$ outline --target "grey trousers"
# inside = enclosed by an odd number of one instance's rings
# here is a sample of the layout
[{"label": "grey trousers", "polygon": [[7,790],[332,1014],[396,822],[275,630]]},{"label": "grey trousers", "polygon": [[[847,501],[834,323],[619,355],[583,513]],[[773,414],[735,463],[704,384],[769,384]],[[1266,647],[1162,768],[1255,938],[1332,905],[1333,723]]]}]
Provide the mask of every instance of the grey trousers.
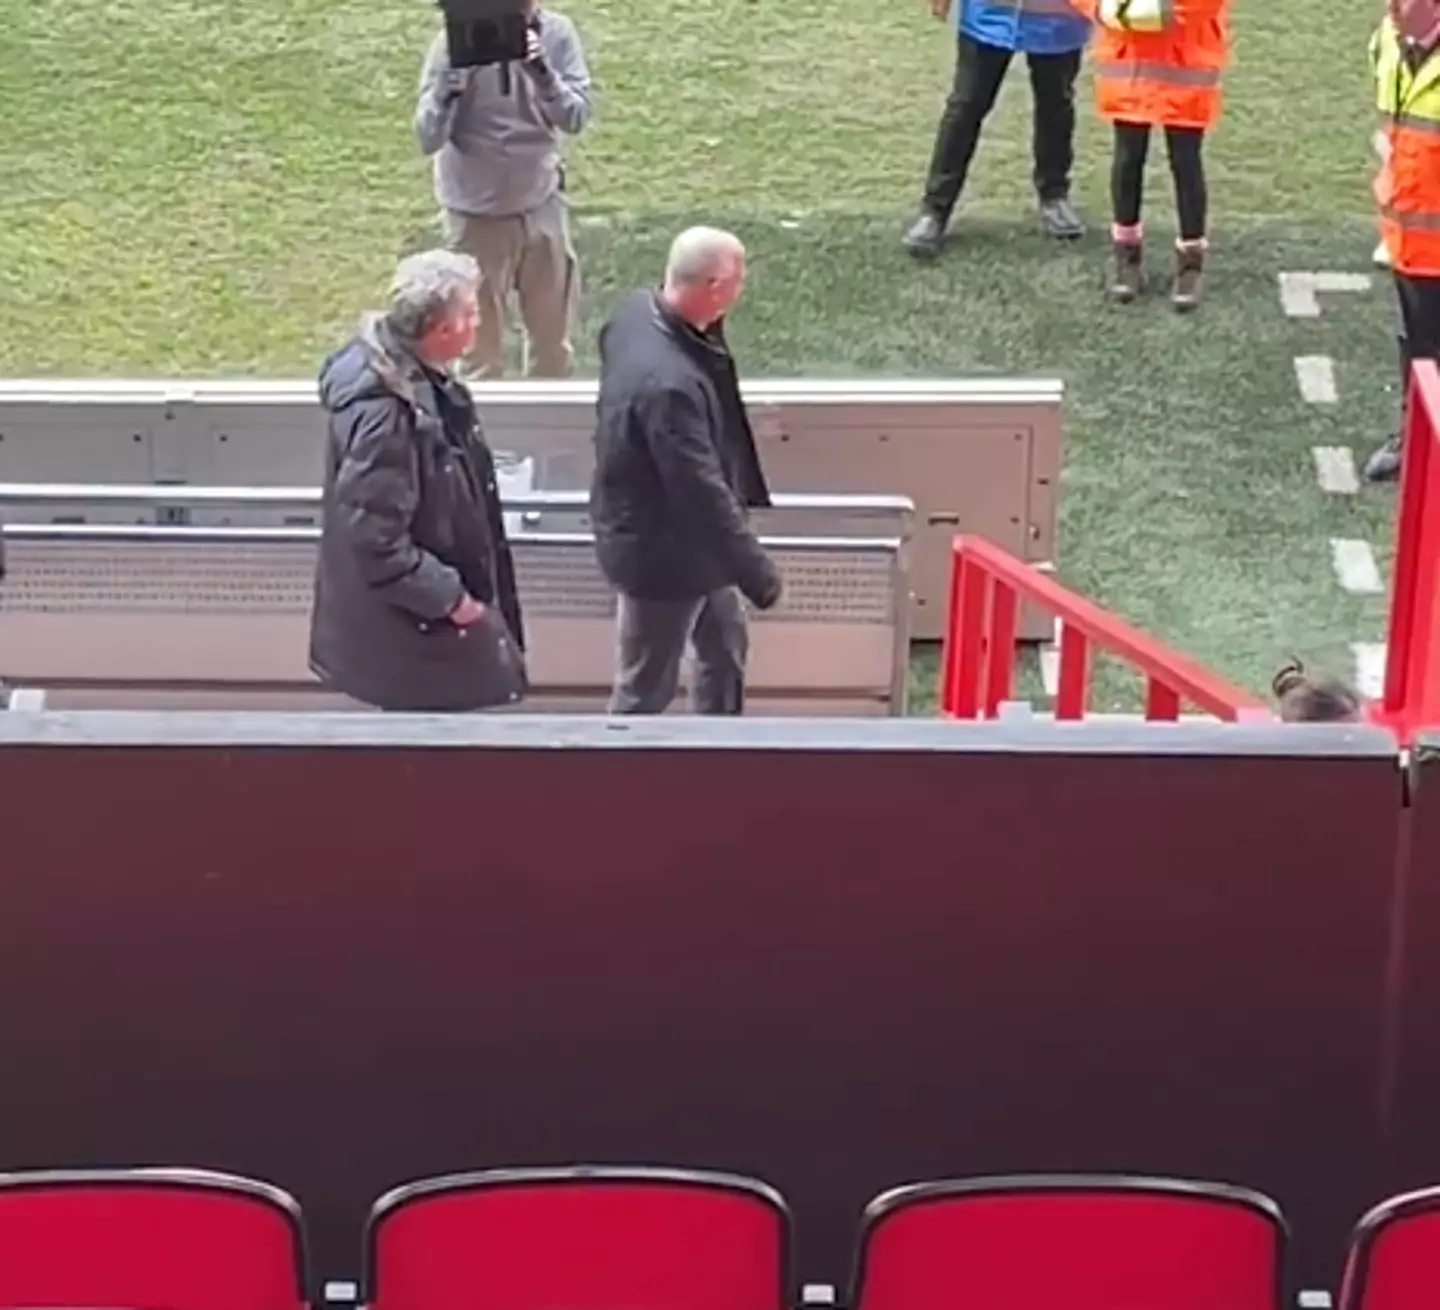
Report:
[{"label": "grey trousers", "polygon": [[740,594],[734,587],[714,592],[698,601],[645,601],[622,595],[619,599],[616,675],[608,712],[617,715],[662,714],[675,697],[687,643],[694,647],[694,670],[690,704],[694,713],[708,715],[738,715],[743,712],[745,667],[748,650],[747,622]]}]

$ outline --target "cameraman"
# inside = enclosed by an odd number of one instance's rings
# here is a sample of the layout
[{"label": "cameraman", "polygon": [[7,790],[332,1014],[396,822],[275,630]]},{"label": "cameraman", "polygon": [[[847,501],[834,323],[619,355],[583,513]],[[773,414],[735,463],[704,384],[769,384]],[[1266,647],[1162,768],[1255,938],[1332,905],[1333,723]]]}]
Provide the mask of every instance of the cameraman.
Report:
[{"label": "cameraman", "polygon": [[503,374],[503,324],[508,292],[515,290],[525,331],[525,371],[529,376],[559,378],[569,374],[572,360],[570,329],[579,298],[579,267],[569,238],[560,135],[578,135],[591,115],[590,78],[576,29],[569,18],[527,0],[528,53],[523,62],[452,68],[446,31],[439,32],[425,58],[414,123],[421,150],[434,157],[434,183],[449,247],[472,256],[481,267],[480,318],[474,346],[466,361],[475,378],[496,378]]}]

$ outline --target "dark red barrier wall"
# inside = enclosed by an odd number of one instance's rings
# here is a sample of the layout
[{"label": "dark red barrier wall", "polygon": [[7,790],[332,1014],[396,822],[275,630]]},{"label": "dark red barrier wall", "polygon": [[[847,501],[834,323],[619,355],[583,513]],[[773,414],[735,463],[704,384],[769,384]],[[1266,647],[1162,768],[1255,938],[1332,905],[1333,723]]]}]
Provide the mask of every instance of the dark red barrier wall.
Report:
[{"label": "dark red barrier wall", "polygon": [[[0,1159],[13,1166],[183,1161],[258,1173],[295,1190],[309,1209],[322,1274],[353,1274],[365,1202],[390,1184],[431,1171],[499,1164],[621,1161],[722,1166],[761,1174],[786,1191],[800,1213],[804,1275],[841,1280],[859,1208],[879,1188],[927,1176],[1015,1170],[1139,1170],[1226,1179],[1270,1189],[1296,1218],[1306,1277],[1327,1278],[1342,1235],[1374,1187],[1378,1055],[1399,778],[1381,735],[1341,749],[1341,734],[1227,733],[1253,753],[1215,758],[1218,729],[1056,730],[901,723],[829,729],[685,723],[608,729],[599,722],[550,731],[518,722],[447,725],[449,737],[510,742],[490,748],[0,745],[4,848],[0,869]],[[403,721],[331,726],[330,736],[411,732]]]},{"label": "dark red barrier wall", "polygon": [[1384,1126],[1386,1192],[1440,1184],[1440,735],[1421,743],[1416,771],[1415,804],[1408,814],[1409,826],[1402,840],[1395,906],[1401,953],[1392,981],[1390,1015]]}]

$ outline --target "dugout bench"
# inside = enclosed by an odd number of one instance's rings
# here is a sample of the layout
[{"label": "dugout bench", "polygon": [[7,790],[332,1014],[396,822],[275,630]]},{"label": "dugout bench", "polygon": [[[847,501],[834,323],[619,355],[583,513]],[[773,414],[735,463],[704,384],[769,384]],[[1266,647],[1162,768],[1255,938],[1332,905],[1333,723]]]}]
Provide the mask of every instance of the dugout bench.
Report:
[{"label": "dugout bench", "polygon": [[[7,485],[0,488],[8,573],[0,588],[0,681],[42,694],[48,708],[341,709],[349,704],[320,687],[307,667],[308,635],[318,528],[275,521],[317,511],[315,489]],[[783,497],[758,525],[785,576],[786,594],[775,610],[753,616],[748,694],[752,712],[775,715],[895,715],[904,713],[909,643],[908,543],[915,510],[903,497]],[[595,564],[592,536],[583,529],[584,497],[576,493],[510,493],[505,510],[521,522],[512,544],[526,623],[533,694],[519,711],[599,712],[608,696],[613,669],[615,598]],[[66,516],[127,515],[142,521],[44,521],[56,507]],[[190,522],[161,521],[176,509],[188,511]],[[270,523],[233,522],[268,515]]]},{"label": "dugout bench", "polygon": [[[916,505],[911,635],[935,641],[944,634],[950,540],[957,531],[982,535],[1021,560],[1050,567],[1055,559],[1064,385],[1057,380],[808,380],[751,382],[744,389],[767,473],[776,491],[905,495]],[[78,482],[277,486],[304,486],[318,479],[323,417],[311,382],[61,381],[0,381],[0,482]],[[520,483],[536,490],[579,490],[589,485],[596,382],[485,382],[474,387],[491,445],[509,461]],[[1022,609],[1021,639],[1050,640],[1049,619]]]}]

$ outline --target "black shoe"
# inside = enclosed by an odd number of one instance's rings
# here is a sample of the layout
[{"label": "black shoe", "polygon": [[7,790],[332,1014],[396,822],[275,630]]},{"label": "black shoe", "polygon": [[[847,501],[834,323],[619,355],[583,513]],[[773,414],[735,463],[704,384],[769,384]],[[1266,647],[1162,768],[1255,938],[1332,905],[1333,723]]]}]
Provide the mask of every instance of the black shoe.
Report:
[{"label": "black shoe", "polygon": [[1368,483],[1389,483],[1398,480],[1401,468],[1401,445],[1399,437],[1393,436],[1369,456],[1364,465],[1362,475]]},{"label": "black shoe", "polygon": [[932,259],[942,251],[945,242],[947,223],[945,219],[932,211],[926,210],[913,222],[903,237],[903,246],[916,259]]},{"label": "black shoe", "polygon": [[1084,236],[1086,228],[1075,207],[1068,197],[1060,197],[1050,200],[1042,200],[1039,205],[1040,218],[1047,234],[1057,240],[1074,241]]}]

